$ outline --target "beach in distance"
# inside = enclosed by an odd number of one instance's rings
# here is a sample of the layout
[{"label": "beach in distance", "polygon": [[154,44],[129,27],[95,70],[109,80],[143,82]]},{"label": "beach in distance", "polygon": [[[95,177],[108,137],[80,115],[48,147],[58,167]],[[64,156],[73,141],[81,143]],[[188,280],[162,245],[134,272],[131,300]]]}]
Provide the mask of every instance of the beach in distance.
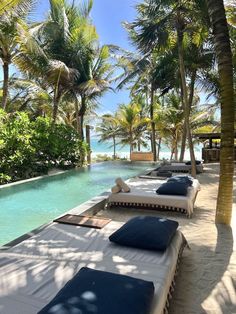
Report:
[{"label": "beach in distance", "polygon": [[[96,158],[97,155],[106,155],[112,158],[113,152],[112,142],[106,141],[108,142],[99,142],[99,138],[97,137],[91,137],[91,142],[92,158]],[[125,158],[129,159],[129,145],[125,146],[117,145],[116,148],[116,152],[117,156],[121,158]],[[160,159],[160,160],[165,159],[170,159],[171,154],[170,150],[165,144],[161,144]],[[201,152],[202,148],[202,144],[195,144],[194,148],[195,150],[195,157],[197,160],[201,160],[202,158]],[[190,156],[189,151],[190,150],[186,149],[185,156],[184,160],[190,160]],[[150,147],[148,148],[142,148],[142,151],[151,151]]]}]

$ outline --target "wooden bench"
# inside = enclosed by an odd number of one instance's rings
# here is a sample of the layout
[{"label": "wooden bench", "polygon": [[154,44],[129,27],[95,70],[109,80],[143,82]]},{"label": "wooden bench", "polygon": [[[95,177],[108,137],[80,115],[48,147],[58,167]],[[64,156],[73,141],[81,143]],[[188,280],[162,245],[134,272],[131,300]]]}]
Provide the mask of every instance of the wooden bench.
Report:
[{"label": "wooden bench", "polygon": [[153,161],[154,159],[153,153],[151,152],[132,152],[131,155],[131,161]]}]

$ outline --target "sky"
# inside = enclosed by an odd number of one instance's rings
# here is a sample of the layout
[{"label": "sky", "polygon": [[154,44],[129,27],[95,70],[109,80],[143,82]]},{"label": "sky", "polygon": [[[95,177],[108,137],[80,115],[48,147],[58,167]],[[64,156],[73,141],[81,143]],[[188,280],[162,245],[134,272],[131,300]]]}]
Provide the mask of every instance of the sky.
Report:
[{"label": "sky", "polygon": [[[91,15],[98,32],[100,39],[101,44],[114,44],[119,46],[125,49],[129,50],[134,49],[129,42],[126,30],[122,26],[122,22],[126,21],[130,22],[134,20],[135,16],[135,4],[138,2],[134,0],[94,0],[94,6]],[[113,112],[117,108],[120,103],[129,103],[129,93],[126,89],[115,93],[113,92],[108,93],[101,99],[100,104],[101,102],[100,112],[104,112],[109,111]]]},{"label": "sky", "polygon": [[[130,22],[134,20],[135,16],[135,5],[137,4],[137,0],[94,0],[91,16],[93,23],[96,27],[99,38],[101,45],[108,44],[112,44],[117,45],[125,49],[129,50],[133,49],[128,39],[127,33],[122,26],[122,22],[126,21]],[[120,103],[129,103],[129,93],[126,89],[115,93],[112,91],[107,92],[99,101],[100,105],[97,111],[100,115],[101,114],[109,112],[114,112],[117,108]],[[49,0],[38,0],[37,6],[34,11],[33,18],[39,20],[46,17],[47,13],[49,9]],[[75,4],[80,2],[80,0],[75,0]]]}]

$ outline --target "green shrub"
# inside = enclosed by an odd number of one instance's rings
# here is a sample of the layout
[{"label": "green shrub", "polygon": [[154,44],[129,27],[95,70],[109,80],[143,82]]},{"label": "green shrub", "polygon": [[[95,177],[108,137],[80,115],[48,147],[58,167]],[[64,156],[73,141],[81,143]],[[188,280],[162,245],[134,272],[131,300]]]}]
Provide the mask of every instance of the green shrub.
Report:
[{"label": "green shrub", "polygon": [[39,160],[45,164],[49,165],[49,167],[53,166],[57,166],[62,167],[80,165],[83,161],[86,154],[87,148],[86,144],[80,141],[78,134],[75,129],[69,126],[61,124],[53,124],[49,119],[40,117],[33,123],[34,132],[33,139],[32,139],[37,152],[37,160]]},{"label": "green shrub", "polygon": [[11,182],[11,177],[2,173],[0,173],[0,184],[5,184]]},{"label": "green shrub", "polygon": [[0,131],[0,172],[6,175],[11,177],[14,181],[22,178],[26,178],[30,176],[30,171],[32,166],[35,162],[34,158],[35,156],[35,149],[32,144],[32,138],[31,123],[26,113],[16,113],[13,115],[7,115],[1,112],[2,115]]},{"label": "green shrub", "polygon": [[0,183],[33,177],[38,175],[47,173],[50,168],[55,167],[60,167],[64,169],[78,165],[82,163],[86,154],[87,148],[86,144],[80,141],[78,134],[72,127],[61,124],[53,124],[51,120],[47,118],[38,117],[35,121],[30,121],[29,117],[27,113],[17,112],[10,115],[1,110],[0,113],[0,171],[2,178],[0,176]]}]

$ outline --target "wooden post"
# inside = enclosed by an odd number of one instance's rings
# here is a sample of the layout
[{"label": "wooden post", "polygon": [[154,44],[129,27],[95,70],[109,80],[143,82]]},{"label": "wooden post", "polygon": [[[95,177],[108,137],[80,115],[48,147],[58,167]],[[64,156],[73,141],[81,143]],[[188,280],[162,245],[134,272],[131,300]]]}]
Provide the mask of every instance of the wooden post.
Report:
[{"label": "wooden post", "polygon": [[91,153],[90,138],[90,126],[88,125],[86,125],[86,140],[88,147],[87,162],[89,164],[91,164]]},{"label": "wooden post", "polygon": [[212,138],[209,138],[209,148],[212,149]]}]

